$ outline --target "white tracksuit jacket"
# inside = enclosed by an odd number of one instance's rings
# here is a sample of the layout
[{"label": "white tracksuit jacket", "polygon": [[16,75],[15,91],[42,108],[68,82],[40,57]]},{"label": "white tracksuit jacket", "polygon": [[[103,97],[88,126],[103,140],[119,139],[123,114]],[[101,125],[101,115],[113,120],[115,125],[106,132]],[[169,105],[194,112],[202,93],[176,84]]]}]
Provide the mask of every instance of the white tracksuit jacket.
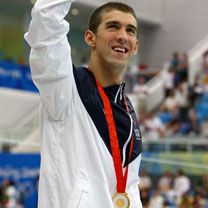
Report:
[{"label": "white tracksuit jacket", "polygon": [[[32,11],[32,19],[30,24],[29,31],[24,35],[31,48],[30,61],[33,81],[40,91],[41,100],[40,119],[41,149],[41,161],[40,174],[38,208],[113,208],[112,197],[116,190],[116,179],[111,150],[107,125],[103,110],[103,105],[96,86],[94,78],[91,72],[85,68],[76,68],[72,66],[70,46],[67,40],[67,34],[69,30],[69,25],[64,19],[70,8],[72,0],[38,0],[35,5]],[[142,208],[139,195],[138,184],[139,180],[138,173],[141,156],[141,137],[134,111],[128,99],[127,100],[130,110],[130,114],[126,113],[123,103],[124,89],[124,82],[120,85],[116,85],[104,88],[110,100],[114,115],[119,142],[120,150],[124,167],[129,163],[129,171],[126,190],[130,198],[131,204],[130,208]],[[126,160],[129,150],[129,139],[133,134],[134,142],[133,151],[130,161]]]}]

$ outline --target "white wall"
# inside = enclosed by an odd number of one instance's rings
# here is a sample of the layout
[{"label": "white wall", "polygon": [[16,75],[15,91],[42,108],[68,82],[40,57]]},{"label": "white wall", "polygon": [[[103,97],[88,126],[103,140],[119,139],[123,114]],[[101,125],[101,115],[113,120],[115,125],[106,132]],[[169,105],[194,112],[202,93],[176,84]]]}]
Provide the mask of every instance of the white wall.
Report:
[{"label": "white wall", "polygon": [[188,51],[193,48],[196,44],[208,34],[208,1],[206,0],[165,0],[164,5],[164,17],[162,25],[160,27],[156,28],[144,26],[142,33],[142,37],[143,45],[141,52],[141,60],[146,63],[148,63],[150,67],[162,67],[163,62],[171,58],[172,51],[180,51],[178,52]]}]

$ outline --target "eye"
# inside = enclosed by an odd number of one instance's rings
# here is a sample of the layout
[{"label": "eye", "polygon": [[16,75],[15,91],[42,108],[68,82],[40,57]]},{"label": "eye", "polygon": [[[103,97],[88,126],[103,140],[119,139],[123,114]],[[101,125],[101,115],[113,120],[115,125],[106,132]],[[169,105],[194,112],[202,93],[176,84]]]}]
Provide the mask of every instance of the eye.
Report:
[{"label": "eye", "polygon": [[118,29],[118,25],[114,24],[111,24],[106,27],[109,29],[113,29],[111,30],[115,29]]},{"label": "eye", "polygon": [[129,27],[129,28],[126,29],[127,33],[132,34],[130,35],[136,36],[136,32],[137,33],[135,29]]}]

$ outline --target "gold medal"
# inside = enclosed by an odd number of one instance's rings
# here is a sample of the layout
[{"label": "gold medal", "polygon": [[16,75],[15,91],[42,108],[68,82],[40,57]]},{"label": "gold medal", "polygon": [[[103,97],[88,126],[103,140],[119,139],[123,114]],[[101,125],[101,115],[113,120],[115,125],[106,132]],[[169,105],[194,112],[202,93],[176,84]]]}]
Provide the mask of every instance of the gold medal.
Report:
[{"label": "gold medal", "polygon": [[127,193],[120,193],[116,192],[113,196],[113,203],[115,208],[129,208],[130,206],[130,201],[128,197]]}]

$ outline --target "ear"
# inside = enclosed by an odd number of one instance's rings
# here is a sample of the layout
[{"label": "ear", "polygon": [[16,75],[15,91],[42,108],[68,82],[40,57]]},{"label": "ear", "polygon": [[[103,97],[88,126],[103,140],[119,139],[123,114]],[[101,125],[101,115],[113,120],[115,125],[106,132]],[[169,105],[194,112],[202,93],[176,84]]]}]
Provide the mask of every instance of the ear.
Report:
[{"label": "ear", "polygon": [[90,31],[92,30],[88,30],[85,32],[85,36],[84,36],[86,44],[87,44],[91,47],[95,47],[95,36],[94,32]]},{"label": "ear", "polygon": [[133,55],[136,55],[139,48],[139,42],[140,41],[136,40],[136,44],[133,50]]}]

